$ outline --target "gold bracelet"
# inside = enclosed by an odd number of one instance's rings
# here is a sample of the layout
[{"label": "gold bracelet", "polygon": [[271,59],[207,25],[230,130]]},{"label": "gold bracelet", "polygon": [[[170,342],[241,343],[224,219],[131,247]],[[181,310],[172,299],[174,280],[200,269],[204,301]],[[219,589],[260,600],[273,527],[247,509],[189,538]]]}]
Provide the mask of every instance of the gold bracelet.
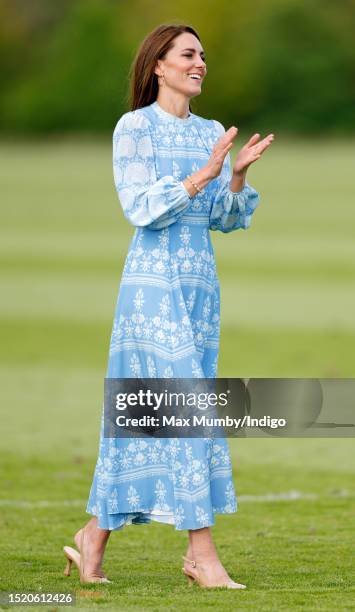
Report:
[{"label": "gold bracelet", "polygon": [[189,181],[195,188],[199,193],[202,193],[201,189],[191,180],[190,176],[186,176],[187,180],[189,180]]}]

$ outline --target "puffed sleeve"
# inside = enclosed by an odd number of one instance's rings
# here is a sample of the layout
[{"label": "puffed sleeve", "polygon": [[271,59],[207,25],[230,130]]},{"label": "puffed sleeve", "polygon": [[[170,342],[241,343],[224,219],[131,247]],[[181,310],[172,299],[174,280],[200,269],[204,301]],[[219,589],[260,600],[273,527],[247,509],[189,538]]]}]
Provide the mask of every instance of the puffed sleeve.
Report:
[{"label": "puffed sleeve", "polygon": [[176,222],[184,213],[191,201],[189,194],[182,182],[170,175],[164,176],[158,180],[156,172],[154,154],[148,119],[138,111],[130,111],[122,116],[116,125],[113,136],[113,168],[115,185],[122,208],[125,216],[132,225],[138,227],[144,227],[154,230],[162,229]]},{"label": "puffed sleeve", "polygon": [[[225,158],[220,175],[219,176],[216,190],[211,207],[209,226],[211,230],[219,230],[226,233],[242,228],[246,229],[250,226],[251,218],[255,210],[259,203],[259,193],[246,182],[243,188],[240,192],[232,192],[229,187],[231,179],[231,172],[230,153],[228,153]],[[223,125],[218,121],[214,120],[219,132],[219,137],[225,133]]]}]

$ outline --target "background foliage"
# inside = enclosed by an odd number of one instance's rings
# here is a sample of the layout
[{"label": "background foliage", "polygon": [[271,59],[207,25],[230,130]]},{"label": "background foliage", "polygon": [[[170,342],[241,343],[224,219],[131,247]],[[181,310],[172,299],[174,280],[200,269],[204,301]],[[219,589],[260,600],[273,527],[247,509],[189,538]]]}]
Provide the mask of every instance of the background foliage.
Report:
[{"label": "background foliage", "polygon": [[34,0],[0,0],[0,57],[1,77],[0,128],[3,132],[38,133],[72,131],[110,131],[118,117],[127,110],[128,70],[138,46],[147,33],[161,23],[180,22],[192,25],[199,33],[207,56],[208,72],[202,95],[193,101],[194,111],[207,117],[218,117],[221,121],[248,129],[257,124],[258,129],[285,131],[306,134],[350,133],[355,131],[355,92],[353,38],[355,27],[355,0],[310,0],[306,2],[299,0],[239,0],[233,3],[228,0],[190,2],[182,0],[177,8],[176,3],[169,0],[163,4],[145,0],[118,1],[114,0]]}]

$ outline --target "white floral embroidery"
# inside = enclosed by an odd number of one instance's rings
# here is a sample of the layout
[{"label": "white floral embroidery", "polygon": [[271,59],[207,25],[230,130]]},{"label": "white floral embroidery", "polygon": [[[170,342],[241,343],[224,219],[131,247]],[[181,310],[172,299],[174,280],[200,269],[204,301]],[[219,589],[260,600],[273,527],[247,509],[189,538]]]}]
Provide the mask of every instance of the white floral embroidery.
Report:
[{"label": "white floral embroidery", "polygon": [[193,357],[191,361],[191,365],[192,373],[193,377],[200,378],[204,378],[204,374],[202,369],[198,362],[197,362]]},{"label": "white floral embroidery", "polygon": [[131,358],[130,364],[131,368],[132,371],[135,376],[136,377],[140,377],[142,376],[141,369],[141,365],[137,355],[134,353]]},{"label": "white floral embroidery", "polygon": [[[211,325],[204,326],[203,321],[199,319],[196,324],[198,328],[204,331],[197,337],[198,331],[191,330],[191,323],[188,315],[184,315],[180,320],[172,320],[173,315],[171,305],[170,293],[165,293],[158,304],[158,312],[153,316],[144,313],[143,308],[145,301],[144,292],[141,288],[137,290],[134,300],[135,311],[130,316],[124,316],[113,328],[110,346],[110,355],[120,350],[120,342],[126,338],[134,338],[137,340],[146,339],[150,339],[163,346],[168,349],[174,349],[190,343],[195,339],[199,344],[203,344],[207,331],[211,331]],[[135,376],[141,376],[142,369],[137,355],[134,353],[131,357],[131,368]]]},{"label": "white floral embroidery", "polygon": [[114,489],[108,499],[108,505],[111,513],[112,512],[113,513],[118,511],[118,496],[117,489]]},{"label": "white floral embroidery", "polygon": [[144,296],[143,291],[142,289],[138,289],[134,300],[134,304],[137,310],[141,310],[143,306],[144,302]]},{"label": "white floral embroidery", "polygon": [[173,162],[173,175],[176,179],[180,180],[182,176],[182,173],[180,167],[176,161],[174,159]]},{"label": "white floral embroidery", "polygon": [[198,506],[197,505],[195,509],[196,519],[201,526],[207,526],[207,525],[209,518],[208,514],[207,513],[202,507]]},{"label": "white floral embroidery", "polygon": [[182,505],[181,504],[177,506],[175,510],[175,525],[179,528],[182,524],[185,517],[184,509]]},{"label": "white floral embroidery", "polygon": [[211,466],[218,466],[223,465],[227,466],[230,465],[230,460],[229,449],[224,444],[223,446],[214,441],[212,447]]},{"label": "white floral embroidery", "polygon": [[[209,499],[210,489],[215,480],[209,480],[215,468],[219,470],[219,477],[225,478],[225,497],[222,505],[214,508],[215,512],[228,513],[236,511],[236,505],[233,485],[231,479],[231,466],[223,467],[223,461],[216,465],[210,460],[214,456],[220,458],[228,454],[228,448],[224,439],[217,441],[206,438],[189,441],[176,438],[168,440],[158,439],[131,439],[124,447],[116,446],[116,452],[110,452],[110,461],[98,460],[95,473],[96,477],[95,500],[89,508],[95,507],[99,516],[103,516],[105,505],[99,506],[99,500],[108,499],[107,507],[120,518],[120,486],[125,486],[126,479],[124,475],[126,469],[130,470],[129,481],[133,474],[142,472],[147,477],[150,473],[155,492],[155,502],[153,508],[146,508],[142,503],[139,488],[130,484],[125,495],[131,511],[150,512],[154,510],[161,513],[173,511],[175,507],[176,517],[175,522],[176,528],[183,529],[187,515],[183,501],[173,505],[167,495],[167,482],[160,477],[153,476],[157,471],[170,469],[170,478],[173,486],[183,493],[183,499],[193,499],[199,509],[196,518],[196,524],[203,526],[209,524],[209,504],[205,507],[204,503]],[[112,448],[112,444],[116,444],[118,440],[113,439],[105,441],[104,448]],[[198,498],[193,498],[198,490]],[[135,479],[139,486],[140,481]],[[124,522],[124,518],[118,519]]]},{"label": "white floral embroidery", "polygon": [[125,156],[129,158],[134,157],[137,151],[135,142],[131,135],[127,134],[123,134],[118,141],[116,147],[116,155],[121,156]]},{"label": "white floral embroidery", "polygon": [[157,371],[155,366],[154,361],[152,357],[148,355],[147,357],[147,361],[148,377],[153,378],[157,376]]},{"label": "white floral embroidery", "polygon": [[195,289],[191,291],[188,298],[186,302],[186,306],[188,311],[190,314],[191,315],[196,299],[196,291]]},{"label": "white floral embroidery", "polygon": [[225,511],[226,513],[235,511],[236,501],[234,487],[232,482],[228,482],[226,486],[225,492],[226,500]]},{"label": "white floral embroidery", "polygon": [[154,508],[156,510],[166,511],[170,511],[171,509],[169,505],[166,500],[166,488],[162,481],[158,480],[156,484],[155,492],[156,494],[156,502]]},{"label": "white floral embroidery", "polygon": [[134,460],[136,465],[143,465],[146,463],[147,459],[146,455],[142,452],[138,452],[136,455]]},{"label": "white floral embroidery", "polygon": [[148,136],[143,136],[138,140],[137,145],[137,154],[141,157],[145,158],[150,156],[153,154],[151,144],[150,138],[146,137]]},{"label": "white floral embroidery", "polygon": [[138,184],[146,184],[149,180],[149,171],[143,163],[135,162],[131,162],[126,168],[124,174],[124,179],[125,183]]},{"label": "white floral embroidery", "polygon": [[166,378],[172,378],[174,377],[172,368],[173,367],[169,366],[164,369],[164,373],[163,377]]},{"label": "white floral embroidery", "polygon": [[105,457],[103,462],[106,469],[111,469],[112,465],[112,462],[109,457]]},{"label": "white floral embroidery", "polygon": [[136,489],[131,485],[128,489],[128,491],[127,500],[130,506],[130,508],[134,510],[139,508],[138,507],[140,502],[140,498],[138,493]]},{"label": "white floral embroidery", "polygon": [[218,369],[218,353],[213,360],[212,364],[211,365],[210,377],[213,378],[217,377]]},{"label": "white floral embroidery", "polygon": [[217,284],[217,275],[215,261],[208,237],[208,232],[206,228],[198,229],[200,238],[203,248],[198,250],[191,247],[192,235],[189,226],[183,224],[179,235],[180,244],[175,251],[170,244],[170,228],[162,229],[157,238],[157,246],[152,249],[150,245],[146,244],[146,235],[143,231],[139,236],[134,250],[130,251],[126,259],[122,278],[124,282],[137,273],[149,273],[169,280],[177,275],[196,273],[208,286],[212,287]]}]

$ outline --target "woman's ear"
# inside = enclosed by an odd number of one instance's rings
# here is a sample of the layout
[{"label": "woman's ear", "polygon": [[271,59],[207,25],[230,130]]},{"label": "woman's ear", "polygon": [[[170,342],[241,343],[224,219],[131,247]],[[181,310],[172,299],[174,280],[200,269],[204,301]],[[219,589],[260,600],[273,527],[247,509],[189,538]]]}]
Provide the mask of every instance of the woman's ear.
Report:
[{"label": "woman's ear", "polygon": [[157,76],[162,77],[163,73],[161,65],[161,61],[159,60],[157,60],[157,63],[155,67],[154,72]]}]

